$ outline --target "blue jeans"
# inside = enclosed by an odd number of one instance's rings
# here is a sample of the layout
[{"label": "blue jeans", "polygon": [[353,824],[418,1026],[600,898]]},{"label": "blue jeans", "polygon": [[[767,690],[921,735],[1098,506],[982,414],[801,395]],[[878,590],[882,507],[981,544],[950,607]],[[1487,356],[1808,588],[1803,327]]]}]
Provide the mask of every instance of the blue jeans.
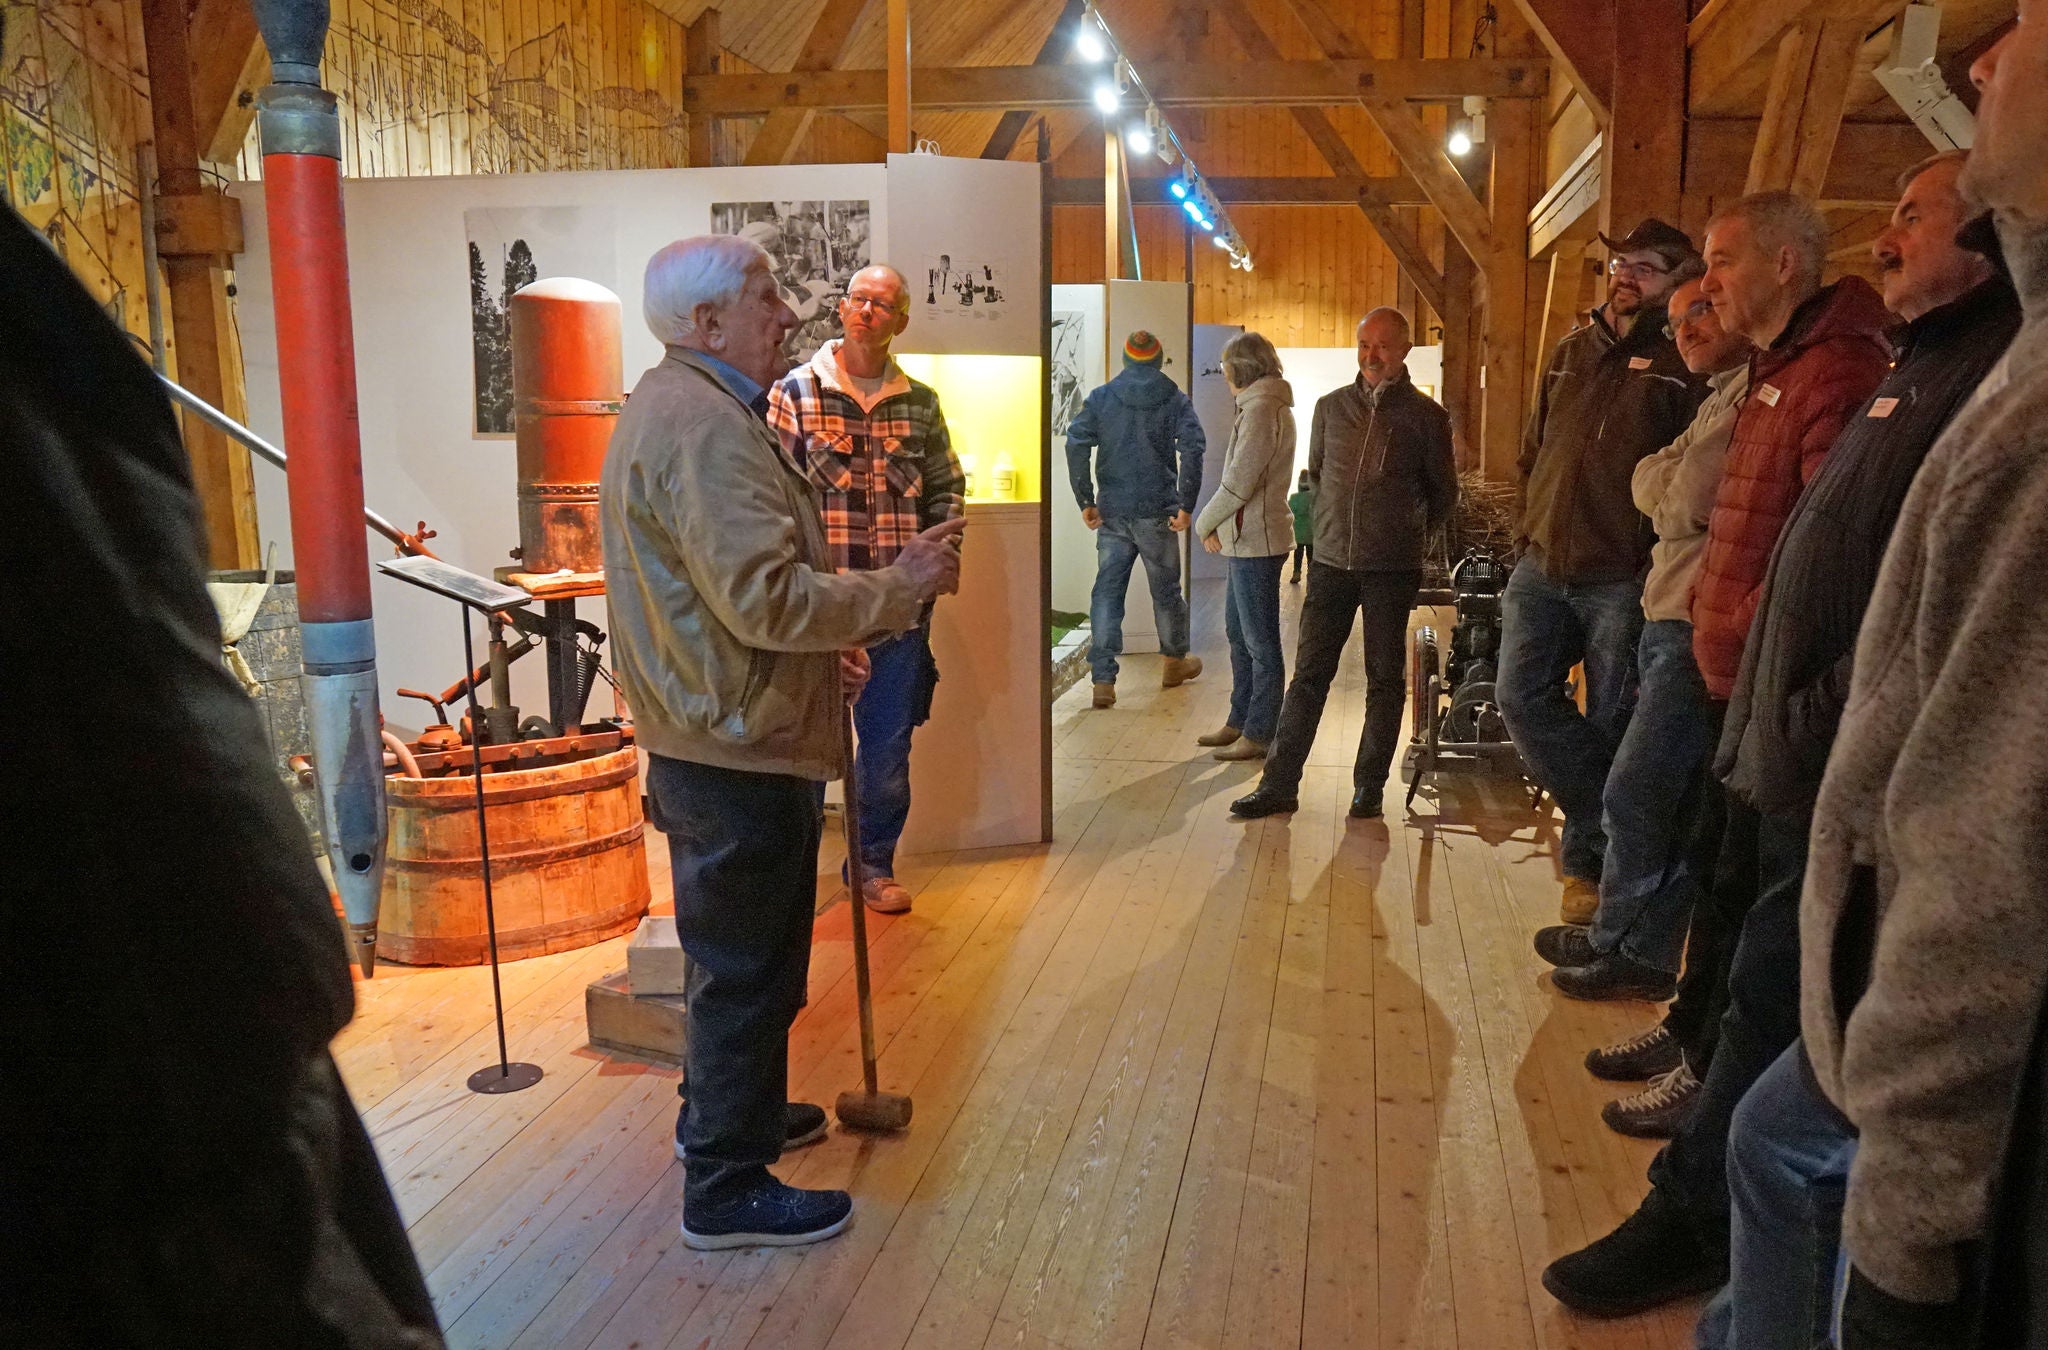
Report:
[{"label": "blue jeans", "polygon": [[1849,1170],[1857,1145],[1851,1128],[1813,1083],[1799,1043],[1783,1052],[1743,1098],[1732,1119],[1728,1164],[1732,1213],[1730,1282],[1702,1314],[1695,1337],[1699,1350],[1804,1350],[1827,1344],[1833,1312],[1841,1219]]},{"label": "blue jeans", "polygon": [[1604,953],[1617,950],[1636,962],[1671,974],[1679,970],[1693,905],[1705,881],[1687,861],[1689,827],[1701,801],[1701,764],[1714,748],[1714,723],[1705,686],[1692,653],[1692,624],[1681,619],[1645,622],[1638,646],[1639,696],[1606,778],[1602,826],[1607,843],[1601,877],[1599,906],[1590,936],[1593,948]]},{"label": "blue jeans", "polygon": [[[1530,556],[1517,563],[1502,598],[1503,633],[1498,684],[1500,706],[1509,734],[1535,781],[1557,801],[1564,814],[1562,869],[1565,875],[1597,882],[1602,874],[1606,841],[1601,828],[1602,798],[1609,769],[1635,703],[1635,650],[1642,621],[1640,581],[1563,584],[1550,579]],[[1565,688],[1572,666],[1582,661],[1585,668],[1586,713],[1581,714]]]},{"label": "blue jeans", "polygon": [[803,779],[725,769],[649,754],[648,787],[651,821],[669,837],[678,936],[688,957],[685,1074],[688,1090],[679,1134],[685,1149],[684,1207],[722,1206],[760,1183],[781,1153],[787,1096],[788,1032],[805,1000],[821,830],[816,784]]},{"label": "blue jeans", "polygon": [[868,877],[893,877],[895,851],[909,814],[911,799],[909,764],[913,730],[928,720],[937,674],[930,652],[928,630],[921,628],[868,649],[873,673],[853,711],[858,743],[855,770],[861,810],[860,854]]},{"label": "blue jeans", "polygon": [[1233,680],[1227,724],[1239,729],[1248,740],[1270,746],[1276,732],[1285,691],[1285,667],[1280,627],[1279,604],[1280,576],[1288,555],[1229,558],[1226,624]]},{"label": "blue jeans", "polygon": [[1116,658],[1123,651],[1122,625],[1126,595],[1134,563],[1142,557],[1152,598],[1162,654],[1182,658],[1189,650],[1189,612],[1181,587],[1179,535],[1170,529],[1166,518],[1140,519],[1104,517],[1097,531],[1098,571],[1092,593],[1090,617],[1090,665],[1094,683],[1114,683],[1120,669]]}]

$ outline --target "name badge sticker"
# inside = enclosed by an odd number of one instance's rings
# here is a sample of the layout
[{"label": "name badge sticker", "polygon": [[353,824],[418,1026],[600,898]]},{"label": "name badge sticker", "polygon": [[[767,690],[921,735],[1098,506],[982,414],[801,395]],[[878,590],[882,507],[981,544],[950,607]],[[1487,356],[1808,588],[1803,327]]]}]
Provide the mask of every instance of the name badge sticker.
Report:
[{"label": "name badge sticker", "polygon": [[1759,398],[1767,405],[1774,407],[1778,405],[1783,392],[1773,385],[1766,383],[1759,386],[1757,393]]},{"label": "name badge sticker", "polygon": [[1629,369],[1637,371],[1649,369],[1652,364],[1651,358],[1638,356],[1629,359],[1628,364]]},{"label": "name badge sticker", "polygon": [[1896,397],[1885,397],[1874,400],[1867,417],[1881,419],[1890,417],[1900,403],[1900,399]]}]

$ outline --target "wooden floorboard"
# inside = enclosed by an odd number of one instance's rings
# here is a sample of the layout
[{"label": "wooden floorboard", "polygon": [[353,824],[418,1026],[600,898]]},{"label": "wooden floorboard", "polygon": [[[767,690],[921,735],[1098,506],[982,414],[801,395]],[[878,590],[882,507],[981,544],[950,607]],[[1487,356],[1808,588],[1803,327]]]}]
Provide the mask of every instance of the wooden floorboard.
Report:
[{"label": "wooden floorboard", "polygon": [[[1510,786],[1446,778],[1384,823],[1345,817],[1365,690],[1355,642],[1336,680],[1293,817],[1233,822],[1227,804],[1257,783],[1257,768],[1204,759],[1192,739],[1223,722],[1229,678],[1214,583],[1197,588],[1195,628],[1207,673],[1181,690],[1159,690],[1157,656],[1127,656],[1115,710],[1093,712],[1085,680],[1055,708],[1053,843],[903,859],[915,909],[870,924],[883,1087],[914,1096],[914,1125],[893,1138],[835,1131],[779,1169],[795,1184],[849,1187],[857,1219],[841,1238],[803,1250],[694,1253],[681,1245],[673,1070],[594,1053],[584,1041],[583,986],[623,963],[623,939],[503,968],[511,1054],[544,1067],[541,1086],[502,1098],[469,1094],[464,1080],[497,1054],[487,972],[387,967],[358,989],[358,1015],[335,1046],[407,1221],[452,1346],[543,1350],[1044,1347],[1424,1347],[1435,1350],[1665,1349],[1689,1344],[1693,1306],[1607,1324],[1566,1314],[1540,1288],[1546,1263],[1608,1230],[1639,1200],[1653,1146],[1611,1134],[1596,1112],[1622,1090],[1585,1074],[1583,1052],[1648,1025],[1647,1005],[1570,1003],[1551,991],[1528,937],[1557,911],[1557,823]],[[860,1079],[849,920],[836,845],[822,855],[808,1003],[791,1034],[792,1095],[825,1103]],[[657,910],[669,908],[666,848],[649,836]],[[1289,650],[1300,588],[1285,588]]]}]

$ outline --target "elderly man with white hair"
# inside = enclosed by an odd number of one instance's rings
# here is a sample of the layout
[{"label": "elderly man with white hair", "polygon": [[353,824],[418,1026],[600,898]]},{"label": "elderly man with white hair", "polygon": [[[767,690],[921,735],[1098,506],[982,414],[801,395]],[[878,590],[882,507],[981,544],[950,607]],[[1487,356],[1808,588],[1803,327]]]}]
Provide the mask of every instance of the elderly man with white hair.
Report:
[{"label": "elderly man with white hair", "polygon": [[767,1171],[787,1143],[822,1136],[824,1111],[787,1100],[787,1033],[805,997],[820,835],[816,784],[842,774],[841,705],[867,677],[863,647],[915,628],[927,603],[957,588],[956,521],[912,538],[888,568],[836,575],[812,490],[763,421],[767,387],[787,366],[781,347],[797,320],[778,292],[769,255],[749,239],[704,235],[670,244],[652,257],[645,276],[645,320],[667,352],[636,384],[607,452],[600,493],[615,671],[649,760],[648,791],[653,821],[669,836],[678,932],[689,958],[686,1098],[676,1138],[686,1166],[682,1238],[694,1249],[806,1244],[841,1232],[852,1214],[846,1193],[789,1188]]}]

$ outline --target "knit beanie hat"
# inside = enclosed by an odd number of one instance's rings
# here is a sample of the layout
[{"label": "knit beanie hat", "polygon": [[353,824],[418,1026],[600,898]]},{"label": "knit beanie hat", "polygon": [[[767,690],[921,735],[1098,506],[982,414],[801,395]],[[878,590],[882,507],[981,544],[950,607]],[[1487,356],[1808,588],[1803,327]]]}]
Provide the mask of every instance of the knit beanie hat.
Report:
[{"label": "knit beanie hat", "polygon": [[1123,359],[1126,366],[1144,366],[1159,367],[1163,360],[1163,349],[1158,339],[1147,330],[1136,330],[1130,334],[1124,346]]}]

